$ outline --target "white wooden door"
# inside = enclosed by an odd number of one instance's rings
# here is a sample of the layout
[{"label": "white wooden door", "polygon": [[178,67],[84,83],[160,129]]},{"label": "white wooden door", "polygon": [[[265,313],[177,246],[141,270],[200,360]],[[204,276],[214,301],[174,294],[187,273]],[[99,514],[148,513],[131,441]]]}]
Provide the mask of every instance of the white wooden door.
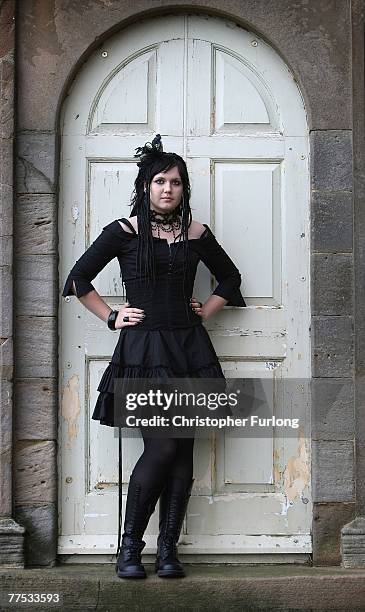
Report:
[{"label": "white wooden door", "polygon": [[[70,267],[109,221],[130,214],[129,203],[137,168],[133,157],[134,149],[161,132],[165,151],[175,151],[186,158],[191,178],[193,217],[208,224],[244,275],[242,289],[248,308],[225,308],[206,324],[227,376],[292,382],[284,398],[274,385],[273,403],[276,416],[290,405],[308,423],[309,411],[305,390],[310,373],[308,126],[302,98],[288,67],[265,41],[229,21],[200,15],[178,15],[142,21],[115,35],[93,54],[82,67],[63,106],[60,192],[60,292]],[[286,437],[277,429],[257,439],[224,435],[196,441],[194,475],[196,479],[181,540],[183,554],[204,555],[204,560],[230,558],[253,560],[257,554],[274,561],[311,552],[311,515],[309,441],[302,426],[294,436]],[[60,308],[60,554],[114,554],[116,545],[118,496],[118,430],[102,426],[90,419],[97,397],[97,386],[118,339],[74,298],[61,299]],[[111,262],[94,281],[95,288],[113,308],[121,306],[121,283],[117,261]],[[130,473],[144,446],[138,430],[135,438],[123,440],[123,486],[126,493]],[[212,288],[210,274],[201,263],[194,292],[201,299],[207,298]],[[154,552],[157,532],[157,509],[146,532],[146,553]]]}]

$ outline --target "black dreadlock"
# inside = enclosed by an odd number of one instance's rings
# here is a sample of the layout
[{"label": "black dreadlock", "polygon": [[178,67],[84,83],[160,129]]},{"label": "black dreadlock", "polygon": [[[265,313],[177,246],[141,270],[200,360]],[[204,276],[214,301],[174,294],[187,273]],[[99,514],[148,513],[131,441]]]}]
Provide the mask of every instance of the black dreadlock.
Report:
[{"label": "black dreadlock", "polygon": [[160,134],[157,134],[151,143],[147,143],[142,147],[138,147],[134,156],[140,159],[137,163],[139,171],[135,181],[131,201],[131,216],[137,215],[139,240],[137,250],[137,273],[146,288],[151,281],[155,283],[155,275],[154,244],[150,221],[150,183],[156,174],[167,171],[176,166],[179,172],[183,186],[183,192],[181,201],[176,209],[176,213],[181,216],[181,231],[184,251],[183,264],[183,292],[187,316],[189,312],[185,294],[185,278],[189,268],[188,249],[188,229],[192,221],[192,215],[190,205],[191,188],[186,164],[182,157],[174,153],[163,152],[163,148]]}]

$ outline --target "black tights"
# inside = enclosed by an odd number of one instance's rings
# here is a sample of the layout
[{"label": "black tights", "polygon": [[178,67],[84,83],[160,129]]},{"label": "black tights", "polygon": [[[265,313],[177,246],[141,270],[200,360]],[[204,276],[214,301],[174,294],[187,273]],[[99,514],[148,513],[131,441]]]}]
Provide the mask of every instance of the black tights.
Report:
[{"label": "black tights", "polygon": [[194,438],[156,438],[144,436],[142,428],[142,434],[144,442],[144,450],[137,462],[131,474],[131,479],[134,478],[142,485],[142,499],[144,493],[148,493],[148,487],[162,487],[168,479],[172,477],[178,477],[182,479],[187,487],[193,476],[193,456]]},{"label": "black tights", "polygon": [[[144,450],[137,462],[131,474],[130,480],[135,479],[141,484],[141,492],[140,502],[142,503],[149,497],[152,488],[160,488],[162,493],[165,484],[170,477],[178,477],[184,480],[184,485],[188,486],[192,478],[193,472],[193,459],[194,437],[188,438],[157,438],[149,437],[143,433],[143,429],[141,429],[142,436],[144,441]],[[119,490],[119,516],[117,556],[120,548],[122,525],[121,506],[122,508],[122,488],[120,485]],[[122,451],[120,429],[119,432],[119,482],[122,483],[122,466],[121,453]]]}]

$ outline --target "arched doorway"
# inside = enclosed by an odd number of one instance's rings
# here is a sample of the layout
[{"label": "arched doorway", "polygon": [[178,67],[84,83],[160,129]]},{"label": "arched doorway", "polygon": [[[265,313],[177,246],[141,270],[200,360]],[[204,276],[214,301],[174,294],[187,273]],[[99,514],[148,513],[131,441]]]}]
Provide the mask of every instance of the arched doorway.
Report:
[{"label": "arched doorway", "polygon": [[[308,130],[302,97],[286,64],[265,41],[230,21],[204,15],[188,14],[143,20],[115,35],[94,52],[79,73],[64,104],[61,122],[62,145],[60,183],[60,284],[75,261],[106,224],[119,217],[129,215],[129,199],[136,171],[134,149],[152,138],[156,132],[162,133],[165,150],[175,151],[186,158],[192,182],[192,206],[195,219],[208,223],[239,267],[244,279],[242,290],[249,308],[226,308],[207,326],[227,377],[248,377],[306,382],[310,379],[309,212]],[[301,427],[295,435],[285,437],[273,429],[259,439],[246,436],[198,441],[195,447],[195,484],[182,539],[187,535],[184,553],[200,555],[219,555],[219,561],[232,555],[237,559],[258,555],[274,561],[281,556],[311,552],[310,526],[311,522],[309,441]],[[61,469],[59,554],[110,554],[115,551],[118,501],[118,433],[91,420],[98,384],[118,338],[74,299],[65,299],[60,308],[60,464]],[[121,302],[122,285],[116,260],[110,263],[92,283],[104,299],[116,309]],[[123,467],[125,490],[128,484],[129,474],[143,447],[138,433],[124,442]],[[204,300],[212,287],[208,270],[200,269],[195,292]],[[157,530],[157,511],[147,530],[145,553],[153,552]],[[297,407],[304,421],[309,411],[300,386],[295,384]]]}]

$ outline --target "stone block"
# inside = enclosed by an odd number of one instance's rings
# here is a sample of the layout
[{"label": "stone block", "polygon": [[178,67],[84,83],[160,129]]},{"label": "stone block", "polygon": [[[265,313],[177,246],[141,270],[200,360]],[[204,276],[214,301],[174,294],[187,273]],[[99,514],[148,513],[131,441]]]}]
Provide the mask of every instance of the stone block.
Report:
[{"label": "stone block", "polygon": [[[0,236],[11,236],[13,232],[13,188],[12,183],[8,184],[4,183],[0,181]],[[0,169],[2,163],[7,163],[9,162],[0,155]],[[0,148],[1,146],[1,139],[0,141]],[[1,168],[0,171],[1,174]]]},{"label": "stone block", "polygon": [[312,464],[313,486],[313,498],[314,502],[354,502],[355,483],[354,478],[354,445],[352,441],[318,441],[314,440],[312,443]]},{"label": "stone block", "polygon": [[16,406],[16,411],[14,415],[14,429],[15,439],[20,440],[57,440],[57,408],[58,404],[57,387],[57,380],[52,379],[30,379],[18,380],[15,385],[14,394],[14,402]]},{"label": "stone block", "polygon": [[[0,59],[0,138],[12,138],[14,133],[14,51],[10,49],[7,56]],[[0,32],[3,32],[2,27]]]},{"label": "stone block", "polygon": [[6,339],[2,339],[0,343],[0,372],[2,380],[7,380],[11,381],[13,377],[13,339],[14,338],[10,337]]},{"label": "stone block", "polygon": [[15,310],[16,316],[56,316],[58,305],[57,261],[55,255],[28,255],[24,256],[18,256],[16,261],[15,302]]},{"label": "stone block", "polygon": [[353,314],[354,301],[353,272],[353,259],[352,255],[340,254],[314,254],[311,261],[312,267],[312,315],[349,315]]},{"label": "stone block", "polygon": [[10,236],[13,231],[13,139],[8,139],[0,138],[0,236]]},{"label": "stone block", "polygon": [[1,403],[0,418],[0,516],[11,516],[12,510],[12,420],[12,385],[11,381],[4,379],[0,379],[0,399]]},{"label": "stone block", "polygon": [[351,522],[343,526],[341,533],[341,543],[342,563],[344,567],[351,568],[365,568],[365,516],[358,516]]},{"label": "stone block", "polygon": [[57,232],[56,228],[57,220],[55,201],[53,196],[46,194],[38,194],[36,195],[25,195],[17,197],[16,214],[16,222],[14,242],[14,249],[17,255],[24,255],[53,254],[57,254]]},{"label": "stone block", "polygon": [[354,363],[354,336],[353,319],[349,316],[330,316],[326,317],[312,316],[312,332],[313,376],[318,378],[325,377],[350,377],[353,375]]},{"label": "stone block", "polygon": [[12,236],[0,236],[0,266],[12,266],[12,259],[13,255],[12,251],[13,247],[13,240]]},{"label": "stone block", "polygon": [[7,57],[9,53],[13,52],[15,41],[15,20],[16,2],[14,1],[10,2],[7,0],[5,0],[0,2],[0,25],[2,33],[0,40],[0,59]]},{"label": "stone block", "polygon": [[[11,194],[11,203],[13,200],[13,194],[12,190],[13,182],[13,138],[0,138],[0,185],[6,187],[10,187],[11,191],[6,194],[9,197]],[[3,209],[4,207],[4,202],[1,202],[0,204]],[[0,235],[7,235],[3,232],[0,232]],[[6,203],[6,209],[9,207]]]},{"label": "stone block", "polygon": [[55,323],[55,319],[50,317],[28,317],[22,316],[16,318],[16,324],[17,332],[15,338],[15,348],[17,357],[15,367],[15,375],[17,379],[32,378],[55,378],[57,375],[57,362],[58,340],[57,328]]},{"label": "stone block", "polygon": [[15,445],[14,472],[14,481],[15,487],[14,494],[14,498],[16,505],[21,505],[35,502],[40,503],[55,503],[57,498],[56,463],[56,442],[52,441],[30,442],[21,442],[17,441]]},{"label": "stone block", "polygon": [[312,131],[310,136],[311,152],[311,184],[312,190],[348,191],[352,191],[353,185],[353,177],[352,132],[349,130],[329,130],[325,131]]},{"label": "stone block", "polygon": [[313,543],[313,564],[316,566],[336,566],[341,565],[341,528],[355,516],[355,503],[315,503],[313,506],[313,527],[312,531]]},{"label": "stone block", "polygon": [[354,410],[354,384],[352,379],[330,378],[318,378],[311,381],[311,395],[312,413],[311,420],[313,440],[353,440],[355,433]]},{"label": "stone block", "polygon": [[55,190],[55,133],[27,132],[18,135],[17,142],[17,183],[16,188],[18,194],[34,193],[53,194]]},{"label": "stone block", "polygon": [[16,519],[25,529],[25,564],[30,567],[35,565],[42,566],[52,566],[56,564],[57,554],[57,538],[58,534],[57,521],[57,513],[55,504],[49,504],[40,506],[32,505],[17,505],[15,509],[15,515]]},{"label": "stone block", "polygon": [[312,252],[331,253],[341,252],[342,253],[351,253],[353,248],[353,194],[350,192],[312,191],[311,212],[311,216]]},{"label": "stone block", "polygon": [[24,535],[25,531],[23,527],[15,522],[13,518],[9,517],[0,517],[0,569],[11,568],[24,568]]},{"label": "stone block", "polygon": [[0,338],[7,338],[12,335],[13,323],[13,287],[12,266],[0,266]]}]

